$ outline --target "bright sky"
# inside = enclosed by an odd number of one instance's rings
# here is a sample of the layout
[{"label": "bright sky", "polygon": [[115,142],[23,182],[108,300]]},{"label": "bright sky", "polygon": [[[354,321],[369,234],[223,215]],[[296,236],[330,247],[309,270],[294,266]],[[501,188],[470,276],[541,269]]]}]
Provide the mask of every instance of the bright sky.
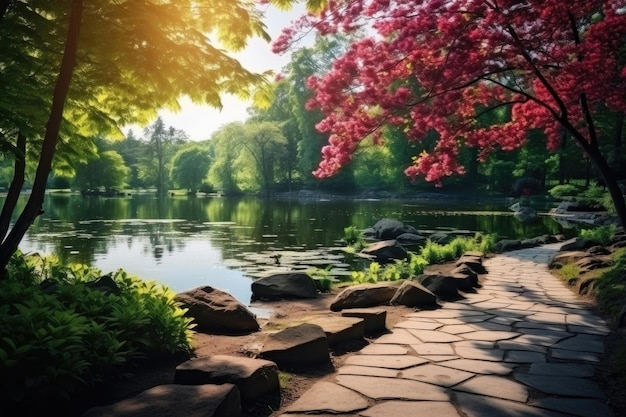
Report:
[{"label": "bright sky", "polygon": [[[210,138],[211,134],[221,126],[236,121],[244,121],[248,116],[246,110],[250,104],[230,95],[223,95],[223,107],[222,111],[206,106],[196,105],[186,98],[180,99],[182,111],[175,113],[168,111],[159,112],[165,124],[186,131],[192,141],[205,140]],[[276,55],[271,52],[271,44],[256,38],[250,40],[248,47],[244,51],[232,55],[247,69],[254,72],[262,72],[273,69],[277,74],[289,62],[290,54]],[[268,6],[265,21],[269,35],[274,39],[280,34],[281,30],[299,17],[303,11],[303,7],[297,5],[292,11],[284,12]],[[143,128],[134,127],[135,133],[141,134]]]}]

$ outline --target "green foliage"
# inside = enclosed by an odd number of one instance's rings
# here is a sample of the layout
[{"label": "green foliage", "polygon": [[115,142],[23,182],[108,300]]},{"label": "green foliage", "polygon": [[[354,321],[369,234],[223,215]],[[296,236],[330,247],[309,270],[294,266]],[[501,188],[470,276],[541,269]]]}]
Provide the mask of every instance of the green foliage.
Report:
[{"label": "green foliage", "polygon": [[626,249],[622,248],[613,254],[614,265],[609,269],[603,272],[597,280],[594,288],[595,294],[601,308],[606,311],[611,318],[616,318],[626,302]]},{"label": "green foliage", "polygon": [[102,151],[94,158],[83,164],[78,165],[76,169],[76,175],[72,186],[81,190],[93,190],[103,188],[108,191],[117,189],[118,190],[125,187],[130,176],[131,170],[125,164],[123,159],[120,154],[115,151]]},{"label": "green foliage", "polygon": [[366,244],[365,240],[359,228],[353,225],[344,228],[344,235],[343,239],[350,248],[351,251],[357,252],[364,248]]},{"label": "green foliage", "polygon": [[331,291],[333,284],[337,281],[332,276],[331,271],[334,265],[329,265],[325,268],[312,268],[307,270],[307,274],[314,279],[316,286],[317,290],[323,293],[326,293]]},{"label": "green foliage", "polygon": [[580,275],[580,268],[576,265],[572,263],[567,263],[557,270],[558,275],[563,281],[568,282],[573,279],[577,279]]},{"label": "green foliage", "polygon": [[124,367],[142,358],[191,352],[192,320],[185,316],[185,310],[178,307],[170,290],[151,282],[145,282],[120,270],[108,276],[115,284],[116,289],[106,286],[98,287],[94,280],[101,276],[99,270],[82,265],[61,265],[54,259],[16,253],[7,267],[7,279],[0,281],[0,327],[2,334],[0,341],[0,387],[16,406],[43,399],[56,400],[68,397],[82,388],[120,375]]},{"label": "green foliage", "polygon": [[582,192],[582,187],[572,184],[565,184],[561,185],[557,185],[547,191],[552,197],[558,200],[569,201],[575,200],[575,198]]},{"label": "green foliage", "polygon": [[372,262],[366,270],[352,272],[352,281],[356,283],[375,283],[381,281],[395,281],[409,278],[416,275],[422,274],[428,265],[451,261],[459,257],[468,251],[478,251],[483,254],[493,252],[497,238],[495,234],[489,235],[477,234],[473,239],[458,237],[448,244],[444,245],[440,245],[428,240],[418,253],[409,252],[408,260],[397,260],[393,263],[382,265],[377,262]]},{"label": "green foliage", "polygon": [[197,146],[191,146],[179,150],[172,159],[171,164],[171,170],[170,174],[171,178],[177,185],[186,189],[190,192],[194,192],[200,189],[210,167],[210,159],[207,152]]},{"label": "green foliage", "polygon": [[592,229],[581,229],[579,232],[579,237],[595,242],[601,245],[605,245],[609,243],[613,238],[615,234],[616,229],[615,225],[608,225],[604,226],[600,226]]}]

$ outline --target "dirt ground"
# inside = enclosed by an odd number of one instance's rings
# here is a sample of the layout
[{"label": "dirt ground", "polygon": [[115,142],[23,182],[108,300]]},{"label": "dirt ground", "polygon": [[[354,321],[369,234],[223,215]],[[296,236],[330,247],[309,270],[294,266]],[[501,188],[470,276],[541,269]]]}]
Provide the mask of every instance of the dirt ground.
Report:
[{"label": "dirt ground", "polygon": [[[302,370],[296,373],[282,373],[283,385],[279,394],[273,398],[267,398],[243,411],[244,417],[276,417],[280,415],[279,410],[297,399],[317,381],[333,378],[335,369],[339,368],[349,356],[354,354],[368,343],[367,339],[363,342],[343,346],[331,352],[331,365],[327,367]],[[125,379],[100,391],[92,398],[87,398],[73,412],[66,412],[65,416],[80,415],[80,411],[92,405],[110,403],[134,396],[145,390],[154,386],[173,382],[176,366],[189,358],[180,358],[150,364],[139,369],[132,370]],[[272,310],[271,317],[259,319],[262,330],[276,329],[300,322],[311,316],[330,314],[330,305],[341,288],[336,288],[332,292],[311,300],[294,300],[274,302],[255,302],[252,306]],[[611,333],[608,342],[608,350],[601,363],[597,367],[597,381],[601,386],[617,416],[626,416],[626,380],[616,378],[615,371],[616,352],[626,341],[626,334],[623,330]],[[260,345],[261,333],[237,336],[196,333],[194,337],[194,358],[219,354],[234,355],[242,355],[252,357]],[[403,316],[416,310],[407,307],[399,306],[385,306],[387,313],[387,328],[392,328],[395,323],[403,320]],[[427,272],[445,271],[451,269],[452,265],[430,266]]]}]

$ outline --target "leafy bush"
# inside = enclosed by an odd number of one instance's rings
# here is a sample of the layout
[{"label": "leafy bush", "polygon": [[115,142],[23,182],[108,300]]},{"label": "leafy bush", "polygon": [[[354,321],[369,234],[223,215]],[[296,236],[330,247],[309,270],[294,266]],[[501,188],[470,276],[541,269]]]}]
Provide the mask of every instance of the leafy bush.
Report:
[{"label": "leafy bush", "polygon": [[598,279],[595,286],[596,294],[602,308],[608,311],[610,316],[615,316],[623,306],[623,304],[626,299],[626,248],[622,248],[613,254],[614,265],[609,269],[603,272]]},{"label": "leafy bush", "polygon": [[572,263],[567,263],[557,270],[557,274],[561,277],[561,279],[567,282],[580,276],[580,268],[576,265]]},{"label": "leafy bush", "polygon": [[495,246],[496,238],[496,234],[488,235],[477,234],[474,239],[464,238],[456,238],[448,244],[444,245],[440,245],[429,240],[426,243],[419,253],[414,253],[410,252],[408,261],[398,260],[394,263],[383,266],[377,262],[372,262],[366,270],[362,271],[354,271],[352,274],[352,281],[358,283],[375,283],[381,281],[394,281],[402,279],[406,279],[423,273],[426,266],[430,264],[435,264],[450,261],[456,259],[468,251],[479,251],[484,254],[492,252]]},{"label": "leafy bush", "polygon": [[366,245],[364,238],[360,230],[356,226],[352,225],[344,228],[344,235],[343,239],[349,247],[350,247],[352,251],[357,252],[364,248]]},{"label": "leafy bush", "polygon": [[582,191],[582,187],[577,186],[572,184],[565,184],[561,185],[558,185],[550,189],[548,192],[551,196],[557,200],[568,201],[573,201]]},{"label": "leafy bush", "polygon": [[102,277],[99,270],[82,265],[62,265],[54,259],[18,254],[12,259],[7,270],[7,277],[0,282],[0,370],[0,388],[13,402],[12,407],[20,407],[43,400],[57,400],[66,398],[81,389],[120,375],[124,368],[140,359],[181,353],[188,354],[191,350],[192,326],[190,318],[184,316],[185,311],[174,302],[174,294],[166,288],[151,282],[145,282],[120,270],[108,276],[118,290],[94,285],[96,279]]},{"label": "leafy bush", "polygon": [[332,265],[329,265],[325,268],[311,268],[305,272],[315,281],[315,283],[317,290],[323,293],[326,293],[331,291],[333,285],[336,281],[332,276],[331,271],[333,267]]},{"label": "leafy bush", "polygon": [[592,241],[601,245],[605,245],[609,243],[613,238],[615,234],[616,228],[614,225],[610,225],[606,226],[601,226],[591,229],[581,229],[579,232],[579,237]]}]

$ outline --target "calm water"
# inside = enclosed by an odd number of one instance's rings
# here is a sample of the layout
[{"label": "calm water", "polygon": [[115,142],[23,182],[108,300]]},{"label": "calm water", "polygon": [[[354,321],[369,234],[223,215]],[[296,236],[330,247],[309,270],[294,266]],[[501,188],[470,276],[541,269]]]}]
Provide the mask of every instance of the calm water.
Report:
[{"label": "calm water", "polygon": [[458,229],[470,234],[475,232],[498,233],[500,237],[522,238],[563,232],[563,228],[550,217],[541,215],[533,224],[523,224],[515,219],[507,208],[511,200],[485,204],[465,202],[461,205],[445,202],[351,200],[329,201],[264,200],[253,198],[172,197],[161,199],[151,195],[137,195],[121,198],[85,197],[74,195],[48,195],[45,202],[45,213],[38,218],[25,237],[20,247],[22,251],[56,255],[63,260],[91,264],[106,273],[122,268],[145,279],[156,280],[177,292],[203,285],[209,285],[227,291],[244,303],[250,302],[250,281],[266,272],[269,268],[282,269],[271,256],[279,253],[303,270],[331,265],[338,275],[349,274],[350,262],[342,251],[344,228],[351,225],[366,229],[385,216],[401,220],[423,231]]}]

